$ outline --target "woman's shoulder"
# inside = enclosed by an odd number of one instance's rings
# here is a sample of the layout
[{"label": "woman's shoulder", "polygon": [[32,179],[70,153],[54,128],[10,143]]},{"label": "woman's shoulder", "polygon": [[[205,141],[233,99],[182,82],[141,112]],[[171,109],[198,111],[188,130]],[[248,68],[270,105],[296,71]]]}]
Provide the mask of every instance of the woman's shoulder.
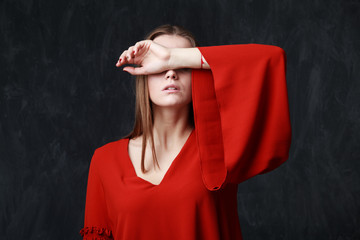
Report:
[{"label": "woman's shoulder", "polygon": [[91,159],[92,164],[102,176],[106,175],[110,172],[116,169],[125,169],[124,167],[127,159],[128,154],[127,149],[128,138],[122,138],[117,140],[109,142],[95,149],[92,160]]},{"label": "woman's shoulder", "polygon": [[116,154],[117,156],[119,152],[123,152],[127,149],[127,145],[129,140],[128,138],[120,138],[122,139],[115,140],[107,143],[95,149],[95,154],[98,156],[106,156]]}]

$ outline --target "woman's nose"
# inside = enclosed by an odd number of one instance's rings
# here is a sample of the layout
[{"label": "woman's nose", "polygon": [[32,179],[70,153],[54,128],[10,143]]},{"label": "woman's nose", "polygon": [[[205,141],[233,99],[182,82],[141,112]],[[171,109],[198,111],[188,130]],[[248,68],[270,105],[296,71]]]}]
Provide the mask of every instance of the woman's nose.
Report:
[{"label": "woman's nose", "polygon": [[178,78],[177,74],[175,70],[168,70],[165,75],[165,77],[167,80],[172,79],[177,80]]}]

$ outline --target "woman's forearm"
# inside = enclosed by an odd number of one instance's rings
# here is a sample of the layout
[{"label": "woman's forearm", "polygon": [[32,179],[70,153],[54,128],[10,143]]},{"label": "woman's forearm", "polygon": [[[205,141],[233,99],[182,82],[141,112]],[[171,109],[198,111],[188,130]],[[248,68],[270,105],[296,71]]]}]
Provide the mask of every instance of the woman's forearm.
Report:
[{"label": "woman's forearm", "polygon": [[170,52],[169,67],[169,69],[190,68],[195,69],[210,69],[209,65],[204,58],[198,48],[172,48]]},{"label": "woman's forearm", "polygon": [[158,44],[150,40],[146,40],[135,43],[135,45],[130,47],[122,53],[116,65],[118,67],[128,64],[137,65],[136,67],[132,66],[127,66],[122,69],[133,75],[145,75],[154,74],[173,69],[189,68],[196,69],[210,69],[210,67],[198,48],[168,48]]}]

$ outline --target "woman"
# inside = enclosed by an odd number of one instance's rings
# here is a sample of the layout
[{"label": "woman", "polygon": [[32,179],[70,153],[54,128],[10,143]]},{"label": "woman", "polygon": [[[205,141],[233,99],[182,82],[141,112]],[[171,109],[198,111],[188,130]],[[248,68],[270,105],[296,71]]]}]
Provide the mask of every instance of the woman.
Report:
[{"label": "woman", "polygon": [[80,232],[84,239],[154,239],[189,240],[202,239],[211,240],[242,239],[237,212],[237,184],[253,176],[267,172],[277,167],[287,159],[290,145],[291,133],[285,74],[286,60],[285,53],[280,47],[256,44],[251,44],[205,47],[196,47],[194,39],[190,33],[177,26],[163,25],[152,31],[146,39],[135,44],[122,53],[116,66],[120,67],[126,64],[134,64],[138,67],[126,66],[123,70],[138,76],[136,82],[136,117],[134,130],[129,136],[101,147],[95,151],[90,165],[85,212],[85,226]]}]

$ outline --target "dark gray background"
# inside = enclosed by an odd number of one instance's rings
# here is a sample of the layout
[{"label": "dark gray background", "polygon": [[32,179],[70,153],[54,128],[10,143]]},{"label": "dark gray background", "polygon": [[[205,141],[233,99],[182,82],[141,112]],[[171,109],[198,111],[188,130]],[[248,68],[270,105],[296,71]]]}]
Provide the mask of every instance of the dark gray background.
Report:
[{"label": "dark gray background", "polygon": [[133,79],[114,66],[121,52],[144,36],[151,29],[163,23],[180,24],[191,30],[203,45],[213,45],[243,43],[260,43],[281,46],[287,53],[287,77],[293,136],[289,161],[273,172],[253,178],[239,185],[239,213],[244,240],[297,239],[301,240],[360,239],[360,96],[359,67],[360,47],[360,0],[321,1],[317,0],[232,0],[190,0],[174,1],[166,0],[96,1],[74,0],[1,0],[0,5],[0,111],[0,239],[80,239],[79,231],[83,226],[86,186],[89,163],[94,149],[110,141],[116,140],[128,133],[133,125]]}]

